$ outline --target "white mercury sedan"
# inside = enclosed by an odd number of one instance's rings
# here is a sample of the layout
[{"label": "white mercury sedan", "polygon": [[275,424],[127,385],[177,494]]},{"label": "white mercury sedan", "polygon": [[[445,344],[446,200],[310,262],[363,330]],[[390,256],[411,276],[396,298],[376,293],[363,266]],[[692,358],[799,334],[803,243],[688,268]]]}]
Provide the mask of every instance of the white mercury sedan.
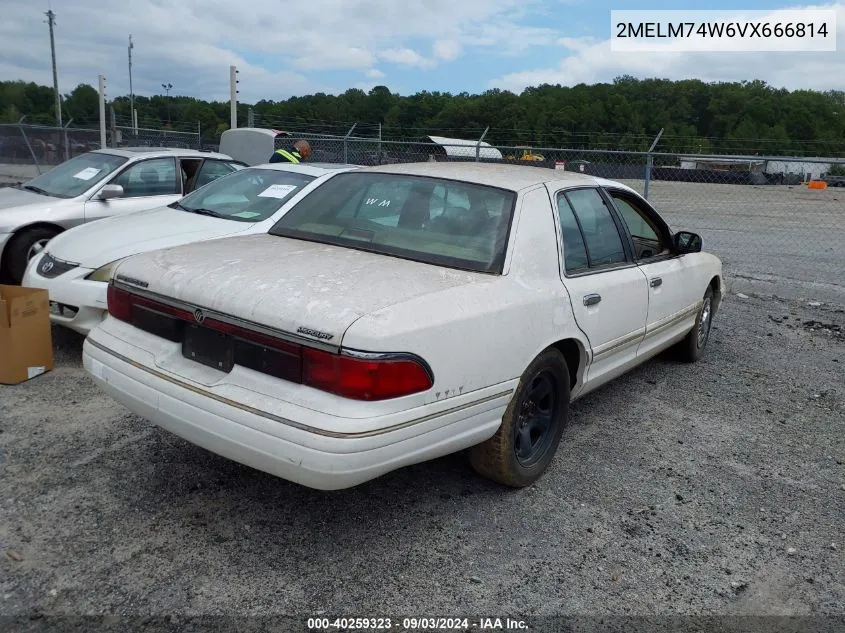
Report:
[{"label": "white mercury sedan", "polygon": [[266,233],[297,198],[337,173],[358,167],[344,164],[303,164],[276,163],[242,169],[213,181],[178,201],[154,209],[101,220],[73,228],[54,237],[41,252],[30,261],[24,274],[23,286],[49,290],[51,321],[85,335],[106,316],[107,288],[112,269],[124,258],[147,251],[238,234]]},{"label": "white mercury sedan", "polygon": [[701,251],[701,237],[685,231],[673,233],[648,202],[627,186],[575,173],[524,166],[440,162],[369,167],[337,175],[298,201],[266,235],[228,238],[155,251],[125,260],[116,267],[108,292],[108,317],[90,333],[83,346],[83,365],[101,387],[133,412],[209,451],[300,484],[324,490],[352,487],[393,470],[465,449],[476,471],[506,486],[529,486],[549,467],[567,424],[569,403],[671,346],[690,362],[702,355],[723,291],[721,260]]}]

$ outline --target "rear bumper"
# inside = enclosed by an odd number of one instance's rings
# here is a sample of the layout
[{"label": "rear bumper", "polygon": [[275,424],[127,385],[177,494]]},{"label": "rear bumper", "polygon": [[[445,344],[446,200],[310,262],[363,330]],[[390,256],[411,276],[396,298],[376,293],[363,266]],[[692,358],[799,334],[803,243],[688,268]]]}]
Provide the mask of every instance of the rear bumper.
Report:
[{"label": "rear bumper", "polygon": [[414,411],[414,424],[373,432],[340,434],[307,427],[312,418],[304,408],[301,416],[287,424],[211,394],[157,370],[142,365],[98,342],[96,330],[83,344],[83,366],[99,386],[128,409],[192,443],[224,457],[295,483],[321,490],[334,490],[352,487],[404,466],[429,460],[461,450],[484,441],[496,432],[510,397],[511,390],[496,389],[488,396],[475,395],[463,406],[432,412],[426,407]]}]

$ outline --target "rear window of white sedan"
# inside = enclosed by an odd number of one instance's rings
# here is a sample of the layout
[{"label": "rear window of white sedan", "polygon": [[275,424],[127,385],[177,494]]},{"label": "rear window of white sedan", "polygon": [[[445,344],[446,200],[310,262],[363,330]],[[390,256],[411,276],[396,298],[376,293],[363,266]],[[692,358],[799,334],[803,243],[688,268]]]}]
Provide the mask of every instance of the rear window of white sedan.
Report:
[{"label": "rear window of white sedan", "polygon": [[460,181],[394,174],[350,172],[336,176],[304,198],[282,217],[271,230],[270,234],[360,249],[432,264],[480,272],[501,273],[516,196],[516,192]]}]

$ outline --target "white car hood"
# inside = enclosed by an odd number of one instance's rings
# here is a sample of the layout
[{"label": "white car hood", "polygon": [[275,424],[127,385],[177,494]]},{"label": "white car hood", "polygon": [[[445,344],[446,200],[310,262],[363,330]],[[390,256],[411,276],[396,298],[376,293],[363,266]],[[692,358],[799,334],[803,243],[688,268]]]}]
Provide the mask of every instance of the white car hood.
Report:
[{"label": "white car hood", "polygon": [[76,263],[85,268],[95,269],[113,261],[152,250],[171,247],[240,233],[253,228],[255,224],[200,215],[166,207],[153,209],[95,221],[76,227],[59,235],[50,242],[46,250],[52,255],[60,259]]},{"label": "white car hood", "polygon": [[51,210],[77,204],[76,200],[47,196],[11,187],[0,187],[0,233],[17,229],[22,224],[27,224],[33,221],[49,219]]},{"label": "white car hood", "polygon": [[149,291],[271,327],[293,332],[303,328],[330,334],[330,343],[339,343],[345,330],[359,317],[412,298],[471,283],[490,283],[490,275],[455,270],[357,250],[268,235],[259,234],[190,245],[143,254],[121,263],[115,271],[116,278],[141,281]]},{"label": "white car hood", "polygon": [[49,204],[58,201],[59,199],[20,189],[16,187],[0,187],[0,212],[9,209],[34,205],[44,205],[49,206]]}]

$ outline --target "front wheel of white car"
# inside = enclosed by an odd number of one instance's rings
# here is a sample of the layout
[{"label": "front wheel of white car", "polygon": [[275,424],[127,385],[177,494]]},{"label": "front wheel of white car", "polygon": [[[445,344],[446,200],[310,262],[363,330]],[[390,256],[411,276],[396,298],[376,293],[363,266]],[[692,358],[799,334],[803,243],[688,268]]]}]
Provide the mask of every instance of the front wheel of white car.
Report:
[{"label": "front wheel of white car", "polygon": [[21,231],[15,235],[9,243],[4,254],[5,272],[11,279],[12,283],[17,284],[21,283],[27,266],[30,260],[41,252],[48,243],[58,232],[52,228],[44,227],[34,227]]},{"label": "front wheel of white car", "polygon": [[515,394],[502,419],[502,424],[494,436],[470,449],[470,461],[475,470],[485,477],[504,485],[519,488],[532,484],[546,471],[555,454],[568,419],[570,395],[570,376],[565,359],[558,350],[551,348],[539,355],[526,370],[521,378]]},{"label": "front wheel of white car", "polygon": [[709,340],[711,331],[714,302],[713,293],[713,289],[709,286],[704,295],[694,326],[683,341],[678,344],[677,351],[682,361],[690,362],[697,362],[702,356],[705,348]]}]

